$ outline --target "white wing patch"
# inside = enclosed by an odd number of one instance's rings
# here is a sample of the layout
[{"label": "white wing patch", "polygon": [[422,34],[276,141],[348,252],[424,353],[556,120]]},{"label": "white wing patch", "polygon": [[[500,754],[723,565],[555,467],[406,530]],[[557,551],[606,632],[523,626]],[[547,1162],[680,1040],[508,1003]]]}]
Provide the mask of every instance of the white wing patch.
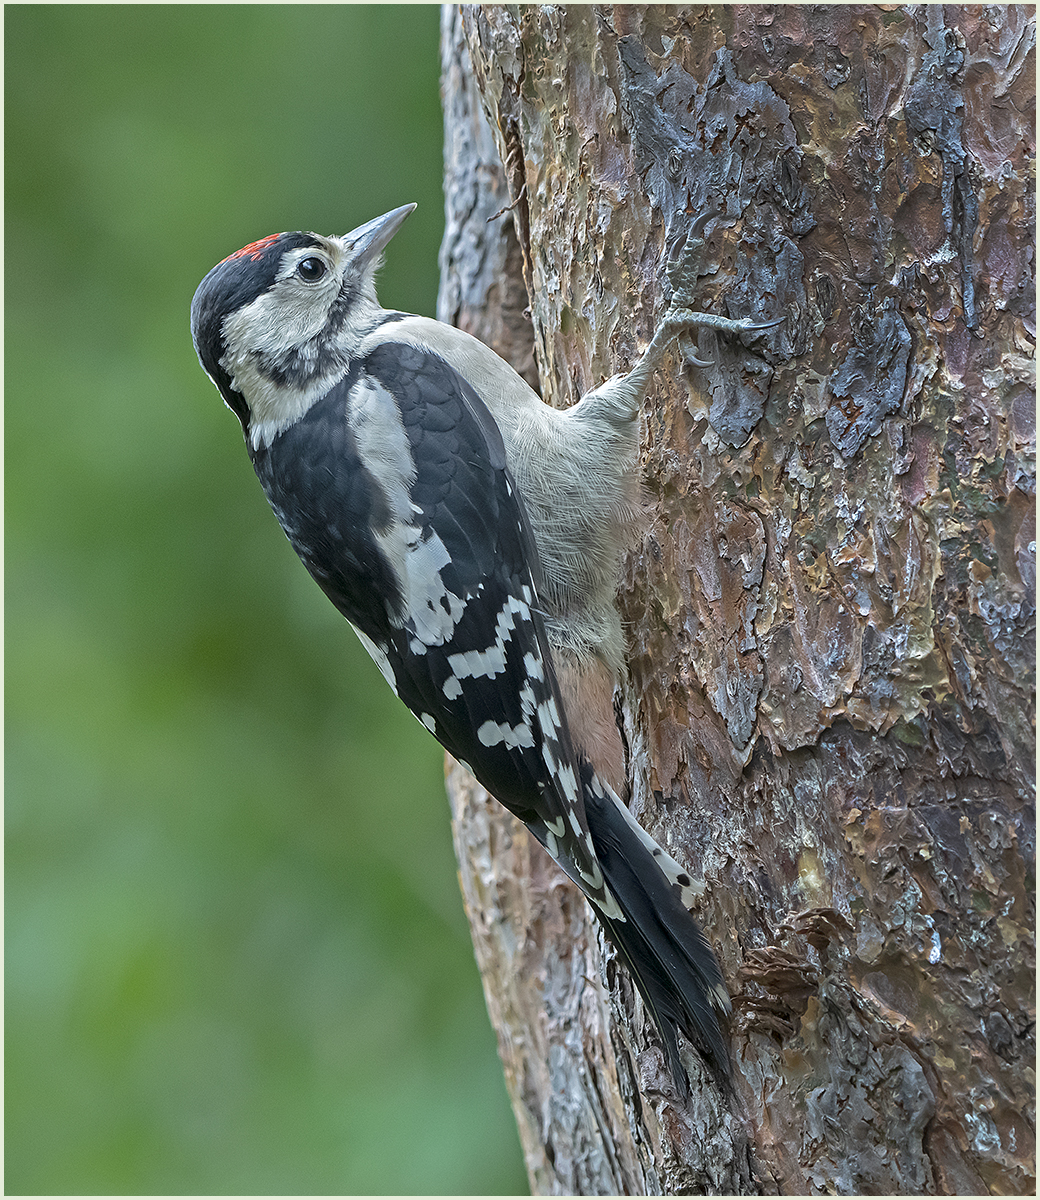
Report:
[{"label": "white wing patch", "polygon": [[544,681],[544,672],[540,658],[535,658],[531,653],[526,653],[523,659],[524,667],[528,677],[540,681]]},{"label": "white wing patch", "polygon": [[488,747],[499,744],[503,744],[510,749],[522,747],[530,748],[534,746],[534,735],[528,723],[522,723],[514,727],[504,723],[498,723],[488,720],[479,726],[476,731],[479,742]]},{"label": "white wing patch", "polygon": [[388,529],[372,534],[400,584],[404,602],[405,623],[414,635],[410,647],[413,653],[422,653],[427,647],[445,644],[451,637],[466,604],[444,585],[440,572],[450,561],[450,556],[440,537],[430,530],[425,535],[414,519],[419,511],[411,500],[411,490],[418,474],[398,407],[390,391],[372,379],[363,378],[351,389],[346,417],[356,439],[359,454],[383,493],[390,515]]},{"label": "white wing patch", "polygon": [[[445,682],[443,691],[450,700],[462,695],[462,689],[459,683],[461,679],[482,677],[493,678],[506,670],[506,659],[512,631],[516,628],[516,614],[525,622],[531,619],[529,603],[511,596],[507,600],[497,619],[493,644],[484,650],[473,650],[449,655],[447,662],[453,674]],[[525,666],[531,655],[527,654],[524,659]],[[537,679],[542,677],[540,665]]]}]

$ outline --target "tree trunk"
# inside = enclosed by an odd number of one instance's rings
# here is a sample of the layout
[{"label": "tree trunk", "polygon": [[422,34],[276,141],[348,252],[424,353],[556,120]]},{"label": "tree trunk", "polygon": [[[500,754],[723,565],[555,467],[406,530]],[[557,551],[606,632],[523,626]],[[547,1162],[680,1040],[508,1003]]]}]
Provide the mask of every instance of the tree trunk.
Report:
[{"label": "tree trunk", "polygon": [[700,922],[716,947],[735,1002],[731,1029],[736,1095],[728,1100],[702,1072],[687,1106],[675,1095],[651,1021],[580,896],[521,827],[455,765],[448,774],[462,887],[534,1192],[591,1194],[681,1192],[1034,1193],[1033,781],[1035,579],[1033,125],[1035,26],[1031,8],[874,7],[480,7],[444,11],[447,227],[439,315],[484,339],[561,407],[635,360],[668,305],[675,263],[696,271],[699,309],[785,321],[755,340],[698,335],[699,368],[675,352],[645,401],[641,456],[645,519],[618,594],[630,644],[620,712],[632,758],[633,811],[703,886]]}]

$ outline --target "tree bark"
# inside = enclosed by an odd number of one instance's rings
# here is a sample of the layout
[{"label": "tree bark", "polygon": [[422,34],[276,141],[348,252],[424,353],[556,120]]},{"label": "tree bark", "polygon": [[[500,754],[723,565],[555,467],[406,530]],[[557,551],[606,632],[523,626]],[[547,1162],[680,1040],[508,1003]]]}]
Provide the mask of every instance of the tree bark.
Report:
[{"label": "tree bark", "polygon": [[651,1022],[580,896],[521,827],[455,764],[448,770],[460,880],[535,1193],[818,1192],[1034,1193],[1034,975],[1035,499],[1033,133],[1035,23],[1031,9],[871,6],[446,8],[443,29],[447,215],[439,316],[480,336],[561,407],[635,360],[668,305],[676,262],[697,272],[699,309],[785,322],[757,339],[697,338],[706,367],[685,366],[677,349],[645,400],[641,456],[645,512],[641,536],[628,555],[618,597],[630,644],[621,704],[636,817],[704,885],[700,922],[715,945],[735,1000],[731,1029],[736,1095],[727,1101],[690,1055],[693,1099],[678,1100]]}]

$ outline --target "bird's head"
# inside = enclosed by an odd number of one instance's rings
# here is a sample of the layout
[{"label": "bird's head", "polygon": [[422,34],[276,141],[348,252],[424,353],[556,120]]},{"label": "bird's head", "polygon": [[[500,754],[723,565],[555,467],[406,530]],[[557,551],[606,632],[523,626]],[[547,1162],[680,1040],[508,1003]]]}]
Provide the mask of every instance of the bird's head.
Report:
[{"label": "bird's head", "polygon": [[243,247],[214,267],[200,283],[191,305],[192,336],[200,362],[228,405],[238,416],[253,446],[266,442],[297,419],[345,373],[355,347],[379,318],[380,310],[373,280],[384,248],[416,205],[408,204],[385,214],[340,237],[326,237],[305,231],[274,234]]}]

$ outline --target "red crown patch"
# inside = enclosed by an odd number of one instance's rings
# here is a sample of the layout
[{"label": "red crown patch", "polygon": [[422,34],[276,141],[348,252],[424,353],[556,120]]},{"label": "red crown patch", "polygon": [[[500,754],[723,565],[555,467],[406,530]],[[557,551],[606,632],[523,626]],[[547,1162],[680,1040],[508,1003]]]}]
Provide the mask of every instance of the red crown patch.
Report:
[{"label": "red crown patch", "polygon": [[247,256],[258,262],[263,256],[264,250],[282,234],[272,234],[247,245],[227,257],[223,262]]}]

